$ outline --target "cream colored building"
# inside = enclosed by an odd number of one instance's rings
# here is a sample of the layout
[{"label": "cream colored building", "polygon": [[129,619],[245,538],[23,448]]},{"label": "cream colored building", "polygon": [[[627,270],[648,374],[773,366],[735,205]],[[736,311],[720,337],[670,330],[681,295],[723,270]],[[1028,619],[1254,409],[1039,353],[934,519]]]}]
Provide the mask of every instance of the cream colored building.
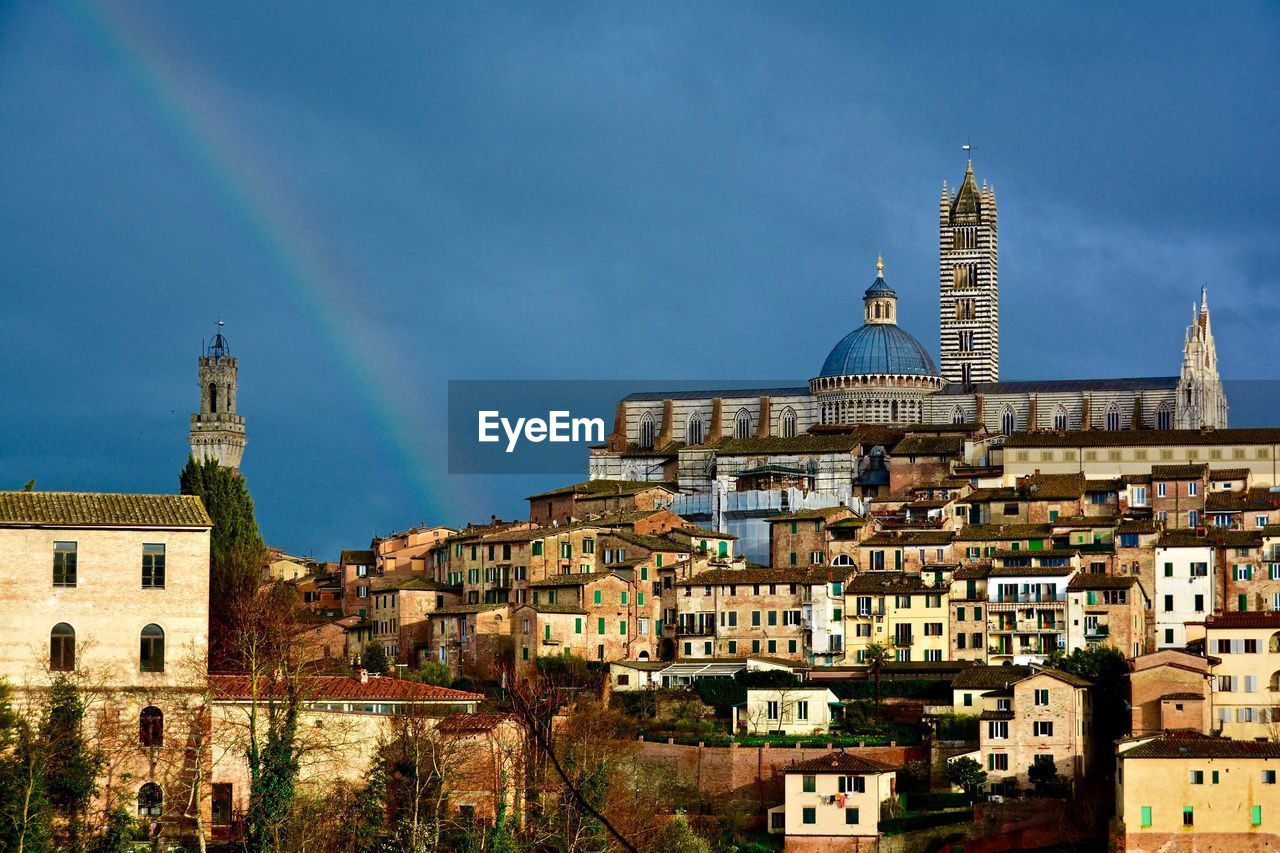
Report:
[{"label": "cream colored building", "polygon": [[981,763],[986,771],[989,789],[994,792],[1006,792],[1030,787],[1028,769],[1039,755],[1052,757],[1060,777],[1069,784],[1078,785],[1088,771],[1092,738],[1092,703],[1089,682],[1059,670],[1042,669],[1012,683],[1011,711],[986,711],[981,715],[980,738]]},{"label": "cream colored building", "polygon": [[1212,726],[1225,737],[1243,739],[1263,738],[1275,740],[1280,733],[1280,612],[1229,612],[1212,615],[1204,621],[1205,652],[1218,662],[1213,665]]},{"label": "cream colored building", "polygon": [[793,765],[785,770],[784,804],[768,810],[770,832],[785,832],[787,851],[828,850],[876,850],[882,804],[896,794],[895,768],[841,751],[831,753]]},{"label": "cream colored building", "polygon": [[845,583],[845,621],[846,663],[859,664],[864,662],[867,647],[874,643],[888,648],[896,661],[941,661],[950,659],[950,631],[949,585],[929,586],[919,575],[890,571],[861,573]]},{"label": "cream colored building", "polygon": [[1,492],[0,507],[0,674],[16,685],[43,682],[48,671],[93,669],[99,682],[120,687],[162,686],[179,657],[207,657],[210,519],[199,498],[191,496],[29,492]]},{"label": "cream colored building", "polygon": [[811,735],[830,731],[840,704],[839,698],[827,688],[803,687],[757,688],[748,690],[745,705],[734,708],[733,730],[753,734],[781,732],[786,735]]},{"label": "cream colored building", "polygon": [[1124,832],[1124,849],[1133,853],[1204,850],[1209,851],[1259,851],[1280,849],[1280,743],[1226,740],[1189,731],[1122,742],[1117,750],[1117,815]]}]

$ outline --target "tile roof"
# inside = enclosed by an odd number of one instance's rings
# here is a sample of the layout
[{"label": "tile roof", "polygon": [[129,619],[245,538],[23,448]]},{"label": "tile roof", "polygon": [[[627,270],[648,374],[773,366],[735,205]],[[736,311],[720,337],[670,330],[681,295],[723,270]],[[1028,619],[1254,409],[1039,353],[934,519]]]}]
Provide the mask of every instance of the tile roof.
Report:
[{"label": "tile roof", "polygon": [[703,572],[691,578],[675,582],[677,587],[770,584],[822,584],[828,582],[828,576],[834,581],[842,581],[855,572],[854,567],[812,566],[807,568],[794,567],[780,568],[715,569]]},{"label": "tile roof", "polygon": [[658,488],[674,493],[679,491],[676,484],[667,482],[597,479],[575,483],[528,496],[526,500],[572,494],[587,497],[592,496],[631,495]]},{"label": "tile roof", "polygon": [[442,616],[456,616],[467,615],[509,608],[509,603],[503,602],[501,603],[482,603],[459,605],[433,611],[427,614],[429,617]]},{"label": "tile roof", "polygon": [[436,730],[442,733],[459,735],[490,731],[502,724],[509,722],[519,724],[519,718],[512,714],[494,713],[481,713],[455,714],[444,718],[436,725]]},{"label": "tile roof", "polygon": [[790,521],[824,519],[843,512],[853,512],[848,507],[841,505],[836,506],[819,508],[803,509],[789,513],[773,516],[766,519],[769,523],[774,523]]},{"label": "tile roof", "polygon": [[980,716],[980,720],[1001,720],[1005,721],[1014,719],[1014,715],[1012,711],[983,710]]},{"label": "tile roof", "polygon": [[952,541],[952,532],[943,530],[882,532],[872,535],[859,544],[866,546],[891,546],[912,547],[949,545]]},{"label": "tile roof", "polygon": [[970,580],[985,579],[990,575],[991,567],[989,564],[971,563],[962,566],[953,573],[952,580]]},{"label": "tile roof", "polygon": [[1079,549],[1067,548],[1049,548],[1040,550],[1028,549],[996,549],[992,555],[994,559],[1015,559],[1025,557],[1037,558],[1052,557],[1074,557],[1080,554]]},{"label": "tile roof", "polygon": [[575,573],[554,575],[540,580],[529,582],[528,586],[541,588],[553,587],[581,586],[615,576],[613,571],[599,571],[587,573]]},{"label": "tile roof", "polygon": [[808,774],[823,773],[861,774],[891,772],[897,769],[890,765],[853,755],[843,751],[837,751],[797,763],[784,769],[783,773],[804,773]]},{"label": "tile roof", "polygon": [[17,491],[0,493],[0,526],[52,526],[59,527],[104,526],[209,528],[213,524],[199,497],[184,495],[167,495]]},{"label": "tile roof", "polygon": [[576,604],[563,603],[530,602],[519,606],[517,610],[528,608],[540,613],[578,615],[586,615],[587,611],[582,607]]},{"label": "tile roof", "polygon": [[1227,612],[1215,614],[1206,618],[1204,622],[1206,629],[1242,629],[1247,628],[1280,629],[1280,612],[1274,611],[1249,611],[1247,612]]},{"label": "tile roof", "polygon": [[946,592],[946,587],[927,587],[919,575],[892,571],[872,571],[859,574],[847,581],[844,588],[846,593],[865,594],[903,595],[916,594],[942,594]]},{"label": "tile roof", "polygon": [[911,435],[906,437],[895,445],[891,451],[891,455],[899,456],[908,455],[946,455],[951,456],[958,455],[963,452],[964,438],[960,435],[929,436]]},{"label": "tile roof", "polygon": [[376,562],[375,552],[371,550],[341,550],[339,562],[343,565],[354,565],[373,566]]},{"label": "tile roof", "polygon": [[1236,480],[1247,480],[1252,472],[1247,468],[1223,468],[1210,470],[1210,479],[1215,481]]},{"label": "tile roof", "polygon": [[986,541],[1038,539],[1051,538],[1053,533],[1052,525],[1046,524],[1011,524],[1009,525],[996,525],[964,526],[955,536],[955,541]]},{"label": "tile roof", "polygon": [[1053,677],[1072,686],[1082,688],[1090,688],[1094,686],[1093,682],[1070,673],[1054,668],[1047,667],[1037,669],[1027,676],[1027,679],[1041,675]]},{"label": "tile roof", "polygon": [[1151,470],[1152,478],[1156,480],[1198,480],[1204,477],[1208,469],[1208,465],[1204,463],[1188,463],[1186,464],[1164,465],[1153,465]]},{"label": "tile roof", "polygon": [[1244,758],[1272,759],[1280,757],[1280,743],[1267,741],[1237,740],[1210,736],[1192,732],[1177,732],[1156,738],[1121,752],[1122,759],[1171,759]]},{"label": "tile roof", "polygon": [[1178,446],[1216,446],[1238,444],[1263,445],[1280,443],[1280,428],[1226,428],[1202,430],[1091,430],[1060,433],[1049,432],[1015,433],[1007,438],[1004,447],[1009,448],[1070,447],[1074,448],[1116,446],[1125,447]]},{"label": "tile roof", "polygon": [[1126,589],[1136,584],[1139,580],[1134,576],[1114,576],[1091,573],[1078,573],[1068,582],[1068,591],[1086,590]]},{"label": "tile roof", "polygon": [[952,681],[952,690],[989,690],[1003,688],[1031,674],[1033,669],[1029,666],[1018,665],[1000,666],[989,666],[981,665],[962,670]]},{"label": "tile roof", "polygon": [[[366,682],[347,676],[304,676],[300,678],[300,689],[307,701],[334,700],[425,702],[458,701],[478,701],[484,698],[481,694],[467,692],[390,677],[370,675]],[[216,699],[233,700],[251,698],[250,677],[243,675],[211,675],[207,678]],[[273,688],[273,684],[264,681],[259,683],[259,694],[263,695]]]},{"label": "tile roof", "polygon": [[1206,535],[1198,535],[1194,529],[1173,529],[1164,531],[1157,542],[1158,547],[1190,547],[1213,548],[1215,543]]},{"label": "tile roof", "polygon": [[716,390],[637,392],[629,394],[621,402],[658,402],[668,400],[709,400],[717,398],[732,399],[769,397],[795,397],[808,398],[810,394],[807,386],[799,387],[776,387]]},{"label": "tile roof", "polygon": [[685,553],[692,553],[694,549],[688,545],[674,541],[664,536],[637,533],[633,531],[610,530],[606,535],[646,549],[652,552]]},{"label": "tile roof", "polygon": [[802,434],[791,438],[773,437],[738,439],[729,439],[716,448],[717,456],[728,456],[778,454],[850,453],[861,445],[861,438],[859,434],[815,435],[811,434]]},{"label": "tile roof", "polygon": [[990,577],[1047,577],[1068,575],[1076,569],[1069,566],[1062,567],[993,567],[990,573]]},{"label": "tile roof", "polygon": [[1267,488],[1254,488],[1244,492],[1223,491],[1211,492],[1205,497],[1205,508],[1206,512],[1219,511],[1234,511],[1267,510],[1280,508],[1280,493],[1274,492]]},{"label": "tile roof", "polygon": [[1071,500],[1078,499],[1084,494],[1086,487],[1086,477],[1082,474],[1048,474],[1046,475],[1033,475],[1027,478],[1025,488],[1021,490],[1029,500]]},{"label": "tile roof", "polygon": [[728,540],[738,540],[737,536],[730,533],[717,531],[702,527],[692,523],[686,523],[685,525],[671,530],[665,535],[679,534],[683,534],[693,538],[703,537]]},{"label": "tile roof", "polygon": [[1159,532],[1160,528],[1154,520],[1146,519],[1128,519],[1120,522],[1116,529],[1116,534],[1150,534]]},{"label": "tile roof", "polygon": [[1188,692],[1179,692],[1161,695],[1160,701],[1179,701],[1206,700],[1208,697],[1203,694]]},{"label": "tile roof", "polygon": [[381,591],[389,590],[414,591],[461,592],[461,586],[450,586],[425,576],[416,576],[400,580],[392,579],[385,581],[376,587]]}]

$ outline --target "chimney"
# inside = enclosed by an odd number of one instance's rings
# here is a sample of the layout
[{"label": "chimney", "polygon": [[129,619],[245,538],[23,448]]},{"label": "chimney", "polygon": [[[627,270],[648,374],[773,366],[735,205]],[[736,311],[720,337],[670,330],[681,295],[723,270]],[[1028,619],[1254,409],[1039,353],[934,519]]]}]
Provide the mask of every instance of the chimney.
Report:
[{"label": "chimney", "polygon": [[710,427],[706,443],[712,443],[717,441],[722,438],[724,433],[723,424],[723,403],[721,398],[713,398],[712,403],[712,411]]},{"label": "chimney", "polygon": [[663,401],[663,408],[660,428],[654,443],[655,448],[661,448],[671,443],[674,439],[674,414],[673,401],[669,399]]},{"label": "chimney", "polygon": [[755,437],[760,438],[770,437],[772,433],[771,402],[771,398],[767,396],[761,396],[759,403],[759,422]]},{"label": "chimney", "polygon": [[625,402],[620,402],[616,405],[613,431],[606,438],[606,448],[612,451],[626,450],[627,442],[627,407]]},{"label": "chimney", "polygon": [[369,676],[368,670],[363,667],[358,667],[355,673],[356,679],[362,684],[368,684]]}]

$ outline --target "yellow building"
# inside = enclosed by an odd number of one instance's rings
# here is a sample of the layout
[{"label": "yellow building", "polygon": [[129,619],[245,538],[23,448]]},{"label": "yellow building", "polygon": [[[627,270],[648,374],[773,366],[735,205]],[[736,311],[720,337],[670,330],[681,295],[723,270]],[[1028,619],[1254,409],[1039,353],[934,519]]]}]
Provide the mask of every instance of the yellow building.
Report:
[{"label": "yellow building", "polygon": [[837,849],[847,851],[876,849],[881,805],[895,795],[895,768],[844,752],[833,752],[794,765],[785,770],[784,804],[769,810],[770,832],[785,831],[787,851],[824,850]]},{"label": "yellow building", "polygon": [[734,708],[734,731],[742,730],[752,735],[779,732],[788,735],[811,735],[830,731],[841,701],[829,689],[820,687],[749,688],[745,705]]},{"label": "yellow building", "polygon": [[1242,851],[1276,850],[1280,845],[1280,787],[1276,782],[1280,766],[1280,743],[1232,740],[1188,732],[1177,733],[1121,743],[1117,754],[1117,815],[1124,829],[1124,849],[1130,853],[1203,850]]},{"label": "yellow building", "polygon": [[1205,620],[1205,652],[1218,661],[1212,666],[1213,682],[1213,725],[1225,737],[1245,739],[1261,738],[1274,740],[1280,725],[1280,683],[1280,612],[1229,612],[1212,615]]},{"label": "yellow building", "polygon": [[887,647],[896,661],[940,661],[950,659],[949,612],[949,589],[947,585],[929,586],[917,575],[886,571],[864,573],[849,579],[845,585],[845,613],[846,663],[864,663],[867,647],[874,643]]}]

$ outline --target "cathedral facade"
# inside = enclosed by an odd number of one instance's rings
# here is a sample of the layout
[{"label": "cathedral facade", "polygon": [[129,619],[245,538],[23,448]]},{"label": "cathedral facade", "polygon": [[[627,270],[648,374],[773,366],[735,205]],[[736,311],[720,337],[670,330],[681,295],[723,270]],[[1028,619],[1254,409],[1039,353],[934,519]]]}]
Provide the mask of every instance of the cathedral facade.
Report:
[{"label": "cathedral facade", "polygon": [[862,325],[837,342],[807,387],[634,394],[619,403],[609,443],[592,454],[592,476],[658,480],[664,457],[670,460],[726,440],[813,438],[856,426],[906,429],[981,429],[996,437],[1027,431],[1226,428],[1227,405],[1219,375],[1206,295],[1203,290],[1184,337],[1181,373],[1163,377],[1029,381],[1000,381],[996,209],[995,188],[977,184],[971,162],[957,190],[943,186],[940,208],[940,361],[936,365],[928,349],[898,324],[897,294],[884,275],[884,261],[878,261],[876,278],[864,293]]}]

